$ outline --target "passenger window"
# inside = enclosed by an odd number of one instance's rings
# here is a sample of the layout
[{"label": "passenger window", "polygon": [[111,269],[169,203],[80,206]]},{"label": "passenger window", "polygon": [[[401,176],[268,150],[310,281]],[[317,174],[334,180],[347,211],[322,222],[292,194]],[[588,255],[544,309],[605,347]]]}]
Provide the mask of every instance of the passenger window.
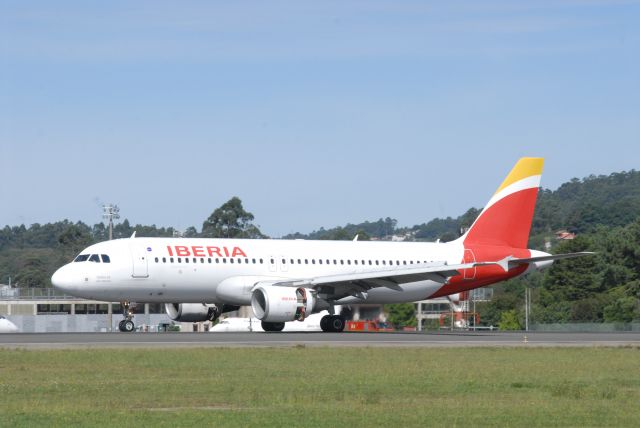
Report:
[{"label": "passenger window", "polygon": [[204,258],[202,258],[200,259],[201,263],[204,263],[205,262]]},{"label": "passenger window", "polygon": [[316,265],[315,264],[315,259],[312,259],[312,264]]},{"label": "passenger window", "polygon": [[110,263],[110,257],[108,255],[104,254],[101,255],[102,261],[104,263]]},{"label": "passenger window", "polygon": [[234,259],[232,258],[229,259],[230,263],[234,264],[232,263],[234,263]]},{"label": "passenger window", "polygon": [[294,259],[290,259],[290,264],[294,264]]},{"label": "passenger window", "polygon": [[164,256],[162,259],[163,263],[166,263],[166,259]]},{"label": "passenger window", "polygon": [[180,263],[182,262],[180,256],[178,259],[177,257],[177,262]]},{"label": "passenger window", "polygon": [[245,258],[245,264],[249,264],[249,259],[247,258]]},{"label": "passenger window", "polygon": [[260,264],[263,264],[263,259],[259,259]]},{"label": "passenger window", "polygon": [[172,256],[170,259],[170,263],[174,263],[174,259]]},{"label": "passenger window", "polygon": [[274,259],[270,259],[270,264],[275,264],[275,263]]},{"label": "passenger window", "polygon": [[252,260],[253,265],[254,264],[256,263],[256,259],[254,257]]},{"label": "passenger window", "polygon": [[95,254],[94,254],[89,257],[89,261],[92,262],[100,263],[100,260],[99,255]]},{"label": "passenger window", "polygon": [[194,256],[193,261],[193,263],[197,263],[197,260]]},{"label": "passenger window", "polygon": [[75,262],[84,262],[88,260],[89,259],[89,255],[88,254],[84,254],[82,255],[78,255],[74,261]]},{"label": "passenger window", "polygon": [[185,258],[185,263],[189,263],[189,258]]},{"label": "passenger window", "polygon": [[351,265],[351,260],[347,260],[347,264],[350,265]]},{"label": "passenger window", "polygon": [[212,262],[212,259],[210,258],[207,259],[209,264],[213,263]]},{"label": "passenger window", "polygon": [[282,264],[286,264],[286,261],[283,257],[282,262]]},{"label": "passenger window", "polygon": [[158,263],[159,262],[159,258],[157,256],[155,259],[155,263]]},{"label": "passenger window", "polygon": [[318,260],[319,264],[323,264],[323,260],[321,259]]}]

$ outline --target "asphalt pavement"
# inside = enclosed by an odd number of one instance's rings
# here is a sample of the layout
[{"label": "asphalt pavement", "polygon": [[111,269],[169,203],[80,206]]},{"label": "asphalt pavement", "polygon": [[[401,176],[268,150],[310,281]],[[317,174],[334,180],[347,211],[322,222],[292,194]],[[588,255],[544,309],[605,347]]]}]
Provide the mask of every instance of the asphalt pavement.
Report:
[{"label": "asphalt pavement", "polygon": [[610,347],[629,346],[640,347],[640,332],[588,333],[526,332],[440,332],[418,333],[405,332],[389,333],[360,333],[355,332],[333,333],[311,332],[297,333],[148,333],[16,333],[0,334],[0,348],[85,348],[108,347],[288,347],[296,346],[353,347],[379,347],[383,346],[402,347],[515,347],[521,346],[538,347]]}]

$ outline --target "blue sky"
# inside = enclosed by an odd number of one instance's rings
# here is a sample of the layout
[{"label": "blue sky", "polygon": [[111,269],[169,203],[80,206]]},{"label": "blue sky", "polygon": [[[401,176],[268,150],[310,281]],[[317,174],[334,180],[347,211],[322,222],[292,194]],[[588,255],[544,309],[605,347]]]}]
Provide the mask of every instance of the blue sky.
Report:
[{"label": "blue sky", "polygon": [[471,206],[482,207],[520,155],[546,157],[543,186],[553,189],[572,178],[639,168],[640,157],[640,1],[250,1],[29,2],[0,0],[0,226],[68,219],[95,223],[101,221],[100,203],[115,202],[130,222],[183,228],[201,223],[215,208],[237,194],[265,233],[275,236],[389,216],[408,226],[445,216],[457,216]]}]

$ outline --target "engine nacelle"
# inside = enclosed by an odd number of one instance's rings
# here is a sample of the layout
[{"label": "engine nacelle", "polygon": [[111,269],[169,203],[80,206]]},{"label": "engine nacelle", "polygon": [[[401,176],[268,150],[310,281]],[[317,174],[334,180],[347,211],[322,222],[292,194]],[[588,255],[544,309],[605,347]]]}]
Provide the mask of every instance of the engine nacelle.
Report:
[{"label": "engine nacelle", "polygon": [[270,322],[283,322],[296,320],[303,321],[307,316],[312,314],[317,302],[314,290],[303,288],[297,288],[278,286],[260,285],[253,289],[251,300],[251,304],[255,317],[263,321]]},{"label": "engine nacelle", "polygon": [[198,303],[177,304],[173,303],[165,303],[165,309],[167,314],[172,320],[180,322],[199,322],[212,320],[216,318],[220,315],[220,312],[215,305],[209,305]]}]

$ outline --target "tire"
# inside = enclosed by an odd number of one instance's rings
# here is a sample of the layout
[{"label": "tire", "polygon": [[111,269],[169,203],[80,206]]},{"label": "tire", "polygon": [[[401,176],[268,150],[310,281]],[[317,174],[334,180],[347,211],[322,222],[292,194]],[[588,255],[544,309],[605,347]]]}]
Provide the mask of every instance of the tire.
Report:
[{"label": "tire", "polygon": [[262,321],[261,324],[262,327],[265,332],[281,332],[284,328],[286,323],[282,322],[268,322]]},{"label": "tire", "polygon": [[125,320],[121,320],[119,323],[118,327],[120,332],[124,332],[126,331],[124,326]]},{"label": "tire", "polygon": [[340,316],[332,316],[331,319],[330,323],[331,331],[336,332],[342,332],[344,329],[346,324],[345,319]]},{"label": "tire", "polygon": [[331,332],[330,323],[331,316],[330,315],[326,315],[322,317],[320,321],[320,327],[323,332]]},{"label": "tire", "polygon": [[128,320],[127,320],[123,322],[124,331],[127,332],[133,332],[135,329],[135,325],[132,321]]}]

